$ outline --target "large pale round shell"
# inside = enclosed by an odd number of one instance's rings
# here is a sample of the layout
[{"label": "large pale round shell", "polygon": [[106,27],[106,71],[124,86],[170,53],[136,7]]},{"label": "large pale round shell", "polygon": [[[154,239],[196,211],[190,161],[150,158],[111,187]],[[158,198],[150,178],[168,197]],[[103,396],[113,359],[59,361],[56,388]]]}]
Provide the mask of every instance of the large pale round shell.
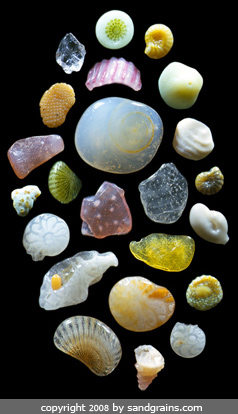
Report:
[{"label": "large pale round shell", "polygon": [[122,356],[122,351],[119,339],[111,329],[104,323],[99,320],[92,317],[82,316],[74,316],[63,321],[58,327],[54,335],[54,343],[57,348],[63,352],[77,359],[87,366],[93,373],[99,376],[105,376],[111,373],[117,366]]},{"label": "large pale round shell", "polygon": [[83,114],[78,123],[75,134],[75,143],[78,153],[85,162],[97,169],[113,173],[131,173],[139,170],[146,166],[152,159],[155,155],[161,142],[163,134],[163,128],[162,121],[158,113],[152,108],[142,103],[137,102],[122,98],[114,97],[102,99],[89,106]]},{"label": "large pale round shell", "polygon": [[31,255],[34,261],[38,261],[43,260],[45,256],[55,256],[59,254],[68,246],[70,236],[68,224],[61,218],[56,215],[49,213],[44,213],[37,216],[28,223],[25,229],[23,236],[23,245],[25,248],[27,253]]},{"label": "large pale round shell", "polygon": [[157,328],[167,322],[174,312],[175,306],[175,301],[172,295],[167,288],[155,284],[149,280],[140,276],[135,276],[133,277],[127,277],[121,280],[114,285],[109,295],[109,307],[113,316],[118,323],[126,329],[137,332],[149,331]]},{"label": "large pale round shell", "polygon": [[195,185],[198,191],[202,193],[202,194],[211,195],[216,193],[220,191],[223,186],[224,182],[224,176],[221,171],[218,167],[214,167],[207,171],[203,172],[197,175],[197,176],[195,180]]},{"label": "large pale round shell", "polygon": [[203,330],[198,327],[198,325],[188,325],[184,323],[177,322],[174,327],[171,333],[170,339],[170,343],[173,350],[176,354],[182,357],[187,358],[192,358],[198,356],[203,350],[205,346],[206,342],[206,338]]},{"label": "large pale round shell", "polygon": [[220,283],[215,277],[208,275],[203,275],[194,279],[189,285],[186,292],[186,297],[188,304],[198,310],[204,311],[212,308],[216,306],[222,300],[223,296],[223,291]]},{"label": "large pale round shell", "polygon": [[78,177],[68,166],[67,164],[62,161],[59,161],[54,164],[49,173],[48,182],[49,190],[53,197],[60,202],[64,204],[67,204],[72,201],[77,197],[82,186],[81,180]]}]

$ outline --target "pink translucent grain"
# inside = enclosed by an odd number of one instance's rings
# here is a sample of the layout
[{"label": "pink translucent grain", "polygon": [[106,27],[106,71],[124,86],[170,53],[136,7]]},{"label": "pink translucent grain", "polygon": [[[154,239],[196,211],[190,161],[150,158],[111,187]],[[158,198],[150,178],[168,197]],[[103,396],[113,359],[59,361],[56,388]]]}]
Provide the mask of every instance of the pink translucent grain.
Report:
[{"label": "pink translucent grain", "polygon": [[8,158],[11,165],[14,171],[18,178],[22,179],[28,175],[31,171],[50,159],[56,155],[64,150],[64,143],[62,138],[58,135],[49,135],[45,136],[36,136],[18,140],[10,147],[7,153]]},{"label": "pink translucent grain", "polygon": [[116,83],[123,84],[137,91],[141,89],[142,85],[141,81],[140,72],[135,66],[132,62],[128,62],[123,58],[117,58],[113,57],[108,60],[105,59],[97,63],[93,66],[89,72],[87,77],[86,86],[90,91],[96,87],[99,87],[104,85]]},{"label": "pink translucent grain", "polygon": [[130,210],[126,202],[124,194],[124,190],[112,183],[104,182],[94,196],[88,197],[83,199],[80,215],[83,221],[82,228],[82,234],[95,237],[101,239],[108,236],[113,235],[127,234],[132,229],[132,220]]}]

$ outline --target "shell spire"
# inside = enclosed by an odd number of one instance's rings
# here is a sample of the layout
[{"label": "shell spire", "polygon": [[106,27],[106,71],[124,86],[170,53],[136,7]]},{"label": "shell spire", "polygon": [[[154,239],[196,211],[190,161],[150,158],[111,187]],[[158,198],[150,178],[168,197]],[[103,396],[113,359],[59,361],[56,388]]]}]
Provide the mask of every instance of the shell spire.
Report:
[{"label": "shell spire", "polygon": [[108,60],[104,58],[101,62],[97,62],[91,69],[88,73],[86,82],[86,86],[90,91],[96,87],[99,87],[104,85],[116,83],[123,84],[130,87],[136,91],[140,90],[142,86],[140,72],[132,62],[128,62],[123,58],[119,58],[113,57]]},{"label": "shell spire", "polygon": [[150,345],[143,345],[135,349],[136,364],[135,365],[137,372],[138,386],[140,390],[146,390],[148,387],[157,376],[158,372],[164,368],[164,359],[160,352],[157,349]]}]

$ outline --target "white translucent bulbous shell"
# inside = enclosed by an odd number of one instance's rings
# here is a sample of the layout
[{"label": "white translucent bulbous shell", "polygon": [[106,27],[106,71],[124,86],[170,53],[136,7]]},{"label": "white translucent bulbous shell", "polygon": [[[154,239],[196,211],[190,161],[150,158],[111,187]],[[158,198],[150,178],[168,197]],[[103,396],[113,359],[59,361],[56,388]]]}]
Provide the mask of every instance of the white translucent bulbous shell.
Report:
[{"label": "white translucent bulbous shell", "polygon": [[106,48],[111,49],[118,49],[122,48],[128,44],[132,40],[134,33],[134,25],[132,20],[128,14],[122,11],[118,10],[112,10],[103,14],[98,20],[96,24],[95,30],[96,36],[100,44]]},{"label": "white translucent bulbous shell", "polygon": [[[40,290],[39,305],[46,310],[52,310],[81,303],[87,299],[88,295],[88,287],[100,281],[105,271],[111,266],[118,266],[118,260],[114,253],[110,252],[103,253],[101,254],[96,251],[84,251],[78,253],[72,257],[66,259],[56,264],[45,274],[42,285]],[[52,276],[59,275],[62,285],[59,289],[53,291],[52,284]]]},{"label": "white translucent bulbous shell", "polygon": [[163,126],[162,121],[158,113],[152,108],[142,103],[116,97],[100,99],[88,107],[81,117],[78,123],[75,134],[75,142],[76,148],[81,158],[87,163],[93,167],[103,171],[114,173],[131,173],[139,170],[146,166],[152,159],[155,155],[161,142],[163,134]]},{"label": "white translucent bulbous shell", "polygon": [[228,223],[224,215],[219,212],[214,210],[210,210],[208,207],[201,203],[197,203],[191,208],[189,217],[190,223],[194,231],[202,238],[207,241],[218,244],[225,244],[229,241],[228,230]]},{"label": "white translucent bulbous shell", "polygon": [[45,256],[55,256],[59,254],[64,251],[67,246],[69,242],[70,235],[69,228],[66,222],[61,218],[56,215],[49,213],[44,213],[37,216],[30,221],[27,225],[24,232],[23,237],[23,245],[26,250],[27,254],[31,254],[33,261],[38,261],[43,260]]},{"label": "white translucent bulbous shell", "polygon": [[192,358],[198,356],[203,350],[205,346],[206,342],[206,338],[203,330],[198,327],[198,325],[188,325],[183,323],[177,322],[174,327],[171,333],[170,339],[170,343],[173,350],[176,354],[182,357],[187,358]]}]

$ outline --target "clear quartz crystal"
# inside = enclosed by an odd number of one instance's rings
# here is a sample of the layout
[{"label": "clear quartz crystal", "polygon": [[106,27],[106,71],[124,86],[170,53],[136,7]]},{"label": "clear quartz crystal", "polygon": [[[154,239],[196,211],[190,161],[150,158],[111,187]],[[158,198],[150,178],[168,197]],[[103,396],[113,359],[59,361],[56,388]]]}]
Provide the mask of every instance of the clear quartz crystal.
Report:
[{"label": "clear quartz crystal", "polygon": [[68,33],[61,41],[56,52],[56,60],[58,64],[62,67],[65,73],[70,74],[74,71],[77,72],[81,69],[82,65],[83,65],[86,52],[84,45],[80,43],[77,39],[72,33]]}]

